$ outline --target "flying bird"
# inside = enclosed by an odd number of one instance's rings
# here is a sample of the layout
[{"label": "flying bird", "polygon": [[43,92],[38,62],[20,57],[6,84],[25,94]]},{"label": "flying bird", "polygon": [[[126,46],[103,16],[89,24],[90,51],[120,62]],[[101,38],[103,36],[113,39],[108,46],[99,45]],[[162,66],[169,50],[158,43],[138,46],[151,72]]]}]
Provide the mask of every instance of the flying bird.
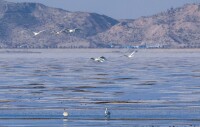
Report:
[{"label": "flying bird", "polygon": [[58,35],[65,31],[66,29],[67,28],[61,30],[59,31],[54,32],[56,31],[53,32]]},{"label": "flying bird", "polygon": [[81,30],[79,28],[75,28],[73,29],[66,29],[66,32],[70,33],[74,33]]},{"label": "flying bird", "polygon": [[93,58],[89,58],[92,60],[97,62],[101,62],[101,63],[107,60],[104,56],[100,56],[102,57]]},{"label": "flying bird", "polygon": [[65,29],[59,30],[61,31],[53,32],[58,35],[64,32],[67,33],[74,33],[80,30],[80,29],[77,28],[73,29],[63,28]]},{"label": "flying bird", "polygon": [[36,36],[45,31],[47,30],[42,30],[38,32],[33,32],[34,36]]},{"label": "flying bird", "polygon": [[129,58],[135,57],[134,56],[134,54],[139,51],[133,51],[129,54],[127,55],[123,55],[125,56]]}]

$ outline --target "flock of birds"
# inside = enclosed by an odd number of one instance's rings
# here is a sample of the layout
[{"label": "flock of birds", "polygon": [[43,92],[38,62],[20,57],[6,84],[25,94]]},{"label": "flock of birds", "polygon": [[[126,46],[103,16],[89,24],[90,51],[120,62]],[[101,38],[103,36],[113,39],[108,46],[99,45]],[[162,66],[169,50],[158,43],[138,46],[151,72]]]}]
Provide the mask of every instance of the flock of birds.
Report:
[{"label": "flock of birds", "polygon": [[[100,56],[102,57],[93,58],[89,58],[92,60],[96,62],[100,62],[101,63],[107,60],[104,56]],[[139,51],[135,50],[133,51],[129,54],[123,55],[124,56],[128,58],[130,58],[134,57],[134,54]],[[104,111],[105,117],[105,118],[109,119],[111,114],[111,112],[107,109],[109,108],[105,108],[105,113]],[[65,108],[63,114],[64,118],[68,118],[69,114],[66,110]]]},{"label": "flock of birds", "polygon": [[[77,28],[71,29],[69,29],[65,28],[59,31],[54,31],[54,33],[58,35],[64,32],[65,33],[74,33],[78,31],[79,31],[81,30]],[[107,60],[108,59],[103,56],[100,57],[94,58],[89,58],[92,60],[96,62],[100,62],[101,63]],[[123,55],[124,56],[128,58],[130,58],[134,57],[134,54],[139,51],[135,50],[131,52],[131,53]],[[106,108],[104,114],[105,114],[105,118],[110,118],[111,112],[107,109],[109,108]],[[42,31],[34,32],[33,31],[34,36],[36,36],[46,31],[47,30],[40,30]],[[67,109],[64,109],[63,116],[66,118],[68,118],[69,114],[66,110]]]},{"label": "flock of birds", "polygon": [[[57,36],[58,35],[62,33],[74,33],[79,31],[82,29],[77,28],[71,29],[65,28],[59,31],[53,31],[53,34],[54,32]],[[33,31],[34,36],[37,36],[42,33],[46,31],[47,30],[40,30],[42,31],[34,32]]]},{"label": "flock of birds", "polygon": [[[96,62],[100,62],[101,63],[106,61],[108,59],[103,56],[102,56],[100,57],[92,58],[94,57],[90,58],[90,59]],[[135,50],[131,52],[131,53],[123,55],[124,56],[128,58],[130,58],[134,57],[135,53],[139,51]]]},{"label": "flock of birds", "polygon": [[[107,109],[109,108],[106,108],[104,114],[105,112],[105,118],[110,118],[111,112]],[[69,114],[66,110],[65,108],[63,114],[64,118],[68,118]]]},{"label": "flock of birds", "polygon": [[[65,28],[61,29],[63,30],[57,31],[53,31],[53,34],[54,32],[57,36],[58,35],[62,33],[74,33],[79,31],[82,29],[76,28],[71,29]],[[97,62],[101,62],[101,63],[107,60],[104,56],[100,56],[102,57],[92,58],[90,59],[94,61]],[[136,50],[132,51],[131,53],[123,55],[124,56],[130,58],[134,57],[134,55],[137,51],[138,50],[134,51]],[[42,33],[46,31],[47,30],[40,30],[42,31],[34,32],[33,31],[34,36],[37,36]]]}]

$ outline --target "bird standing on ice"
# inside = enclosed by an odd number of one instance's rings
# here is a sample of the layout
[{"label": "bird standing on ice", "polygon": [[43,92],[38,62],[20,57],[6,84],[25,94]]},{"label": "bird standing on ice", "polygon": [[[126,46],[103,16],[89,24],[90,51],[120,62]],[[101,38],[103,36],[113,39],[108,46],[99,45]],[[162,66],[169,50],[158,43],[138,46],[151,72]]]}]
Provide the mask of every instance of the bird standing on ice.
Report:
[{"label": "bird standing on ice", "polygon": [[106,118],[110,118],[111,113],[109,112],[107,108],[106,108],[105,112],[105,116]]},{"label": "bird standing on ice", "polygon": [[69,115],[69,114],[64,108],[63,116],[67,118]]}]

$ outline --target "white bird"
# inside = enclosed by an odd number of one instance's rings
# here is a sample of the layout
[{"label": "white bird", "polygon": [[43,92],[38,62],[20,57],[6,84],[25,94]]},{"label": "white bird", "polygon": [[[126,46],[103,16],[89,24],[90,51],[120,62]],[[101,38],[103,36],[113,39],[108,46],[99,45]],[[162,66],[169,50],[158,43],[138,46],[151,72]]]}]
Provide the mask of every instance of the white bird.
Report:
[{"label": "white bird", "polygon": [[60,34],[66,30],[67,29],[63,29],[54,33],[58,35]]},{"label": "white bird", "polygon": [[132,53],[128,55],[123,55],[129,58],[134,57],[134,54],[138,51],[133,51]]},{"label": "white bird", "polygon": [[81,30],[77,28],[74,29],[66,29],[67,32],[72,33],[76,33],[74,32]]},{"label": "white bird", "polygon": [[109,118],[111,114],[106,107],[105,113],[105,117]]},{"label": "white bird", "polygon": [[68,117],[69,115],[69,114],[66,110],[65,112],[65,108],[63,114],[64,117]]},{"label": "white bird", "polygon": [[38,32],[33,32],[34,36],[36,36],[45,31],[47,30],[42,30]]},{"label": "white bird", "polygon": [[107,60],[104,56],[100,56],[102,57],[92,58],[90,58],[94,61],[99,62],[103,62]]},{"label": "white bird", "polygon": [[69,29],[65,28],[61,30],[54,33],[58,35],[64,32],[67,33],[74,33],[79,30],[81,30],[77,28],[73,29]]}]

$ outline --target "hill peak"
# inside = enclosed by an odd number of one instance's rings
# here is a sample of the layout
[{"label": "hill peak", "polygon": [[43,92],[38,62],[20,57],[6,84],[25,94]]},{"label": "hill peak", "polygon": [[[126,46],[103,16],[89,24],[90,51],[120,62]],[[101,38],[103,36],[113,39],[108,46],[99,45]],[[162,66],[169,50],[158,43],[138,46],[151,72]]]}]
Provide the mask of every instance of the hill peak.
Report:
[{"label": "hill peak", "polygon": [[137,19],[133,20],[124,20],[107,31],[103,33],[100,33],[96,36],[91,39],[97,40],[105,45],[112,43],[120,45],[123,47],[141,45],[145,45],[148,47],[200,47],[200,41],[199,43],[200,35],[200,5],[198,4],[187,4],[183,6],[178,8],[171,8],[164,12],[159,13],[152,16],[145,17],[141,17]]}]

